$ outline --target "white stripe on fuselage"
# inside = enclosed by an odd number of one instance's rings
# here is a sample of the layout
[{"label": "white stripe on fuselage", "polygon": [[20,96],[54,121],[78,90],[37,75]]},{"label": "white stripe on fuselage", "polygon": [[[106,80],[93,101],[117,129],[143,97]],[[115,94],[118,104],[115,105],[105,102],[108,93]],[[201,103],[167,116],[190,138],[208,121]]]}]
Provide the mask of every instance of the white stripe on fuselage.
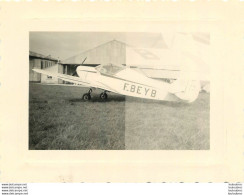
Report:
[{"label": "white stripe on fuselage", "polygon": [[78,66],[76,70],[77,72],[77,73],[81,71],[85,72],[96,73],[97,73],[97,71],[94,67],[86,66]]}]

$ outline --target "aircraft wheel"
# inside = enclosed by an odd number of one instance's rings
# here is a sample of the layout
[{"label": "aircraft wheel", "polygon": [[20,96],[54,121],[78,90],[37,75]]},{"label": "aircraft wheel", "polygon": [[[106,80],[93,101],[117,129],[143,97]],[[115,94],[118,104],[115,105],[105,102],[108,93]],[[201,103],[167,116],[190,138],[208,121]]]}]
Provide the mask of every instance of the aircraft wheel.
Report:
[{"label": "aircraft wheel", "polygon": [[100,95],[100,99],[104,100],[107,99],[108,95],[105,93],[101,93]]},{"label": "aircraft wheel", "polygon": [[82,99],[86,101],[90,100],[91,99],[91,95],[88,93],[87,93],[83,95]]}]

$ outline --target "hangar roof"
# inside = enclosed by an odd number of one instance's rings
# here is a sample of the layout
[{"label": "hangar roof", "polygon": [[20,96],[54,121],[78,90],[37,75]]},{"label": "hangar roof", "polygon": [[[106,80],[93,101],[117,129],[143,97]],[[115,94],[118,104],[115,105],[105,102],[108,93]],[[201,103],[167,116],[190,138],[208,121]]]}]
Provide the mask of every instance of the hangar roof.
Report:
[{"label": "hangar roof", "polygon": [[56,61],[57,63],[58,59],[52,57],[50,56],[51,55],[47,56],[31,51],[29,51],[29,56],[32,57],[46,60],[55,61]]},{"label": "hangar roof", "polygon": [[125,62],[125,50],[126,44],[122,42],[116,40],[112,40],[110,41],[105,43],[91,49],[89,49],[71,57],[65,60],[62,60],[61,64],[76,65],[81,64],[85,59],[85,64],[104,64],[109,63],[120,64],[124,64]]}]

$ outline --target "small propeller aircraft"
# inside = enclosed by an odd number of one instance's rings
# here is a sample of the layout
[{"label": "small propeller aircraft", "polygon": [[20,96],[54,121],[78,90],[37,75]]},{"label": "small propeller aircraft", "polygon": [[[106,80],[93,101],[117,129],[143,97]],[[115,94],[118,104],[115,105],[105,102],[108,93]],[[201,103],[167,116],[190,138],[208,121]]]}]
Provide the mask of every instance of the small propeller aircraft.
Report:
[{"label": "small propeller aircraft", "polygon": [[107,92],[112,92],[123,95],[141,98],[157,100],[172,101],[183,101],[189,103],[194,101],[197,99],[200,89],[200,81],[196,79],[193,80],[189,79],[181,79],[161,80],[150,78],[141,72],[129,67],[122,65],[117,65],[110,63],[109,64],[99,65],[95,67],[85,66],[80,65],[75,69],[79,77],[58,73],[53,73],[46,70],[40,69],[33,69],[33,71],[46,75],[50,76],[82,86],[89,87],[89,91],[83,95],[82,99],[86,101],[91,100],[91,94],[94,88],[98,88],[104,91],[100,94],[100,99],[104,100],[108,98]]}]

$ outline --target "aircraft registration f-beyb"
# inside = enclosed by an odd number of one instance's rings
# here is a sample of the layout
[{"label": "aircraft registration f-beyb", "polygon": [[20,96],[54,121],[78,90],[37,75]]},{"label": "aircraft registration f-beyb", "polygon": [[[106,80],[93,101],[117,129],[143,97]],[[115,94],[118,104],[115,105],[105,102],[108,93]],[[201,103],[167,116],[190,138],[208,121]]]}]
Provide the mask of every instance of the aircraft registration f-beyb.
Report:
[{"label": "aircraft registration f-beyb", "polygon": [[170,83],[163,80],[160,80],[147,77],[145,74],[139,72],[132,68],[122,65],[107,64],[105,65],[100,65],[96,67],[82,66],[78,66],[76,70],[79,77],[63,74],[57,73],[53,73],[46,70],[38,69],[32,69],[36,72],[46,75],[50,76],[79,85],[85,86],[90,88],[88,92],[83,95],[83,100],[90,100],[93,87],[94,88],[98,88],[104,90],[100,95],[101,100],[107,99],[107,92],[112,92],[123,95],[141,98],[157,100],[172,101],[182,101],[190,103],[196,100],[199,94],[200,90],[200,81],[196,80],[188,79],[177,79]]}]

